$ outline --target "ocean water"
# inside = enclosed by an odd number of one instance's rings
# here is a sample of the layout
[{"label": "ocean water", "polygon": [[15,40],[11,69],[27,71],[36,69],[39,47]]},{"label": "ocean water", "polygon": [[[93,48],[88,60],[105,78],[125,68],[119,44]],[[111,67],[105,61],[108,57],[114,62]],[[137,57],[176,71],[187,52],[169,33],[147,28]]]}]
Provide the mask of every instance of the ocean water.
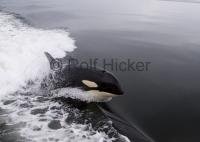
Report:
[{"label": "ocean water", "polygon": [[[64,142],[69,141],[85,141],[90,142],[97,141],[101,142],[106,141],[130,141],[126,137],[119,134],[112,125],[112,121],[96,110],[95,109],[95,105],[91,106],[87,106],[82,110],[70,105],[72,103],[67,103],[64,98],[58,99],[62,97],[57,92],[54,96],[50,96],[47,92],[42,90],[40,85],[42,81],[48,74],[50,69],[49,64],[44,54],[45,50],[55,57],[61,58],[65,56],[67,51],[73,51],[76,47],[74,44],[75,41],[70,37],[67,31],[57,29],[53,30],[45,30],[32,27],[23,21],[23,18],[12,13],[0,12],[0,50],[1,58],[0,56],[1,65],[0,70],[1,86],[0,90],[1,94],[0,101],[1,99],[1,128],[0,141],[33,141],[37,142],[50,141],[59,141]],[[95,123],[91,120],[90,120],[96,112],[99,117]],[[73,92],[68,89],[63,96],[64,96]],[[83,92],[77,91],[75,95],[79,95]],[[109,128],[109,130],[105,131],[103,130]]]},{"label": "ocean water", "polygon": [[[60,1],[48,0],[43,1],[35,0],[0,0],[0,6],[2,11],[1,16],[1,22],[0,40],[6,49],[0,49],[0,67],[1,77],[4,81],[0,81],[2,95],[1,99],[6,105],[1,105],[2,110],[1,114],[7,118],[7,109],[16,112],[22,110],[15,106],[20,102],[6,101],[6,96],[9,101],[21,97],[22,103],[26,101],[27,92],[35,92],[27,100],[34,103],[33,107],[23,111],[26,115],[19,116],[15,113],[10,113],[11,118],[17,118],[13,125],[2,125],[2,131],[9,131],[18,128],[18,123],[22,120],[30,120],[29,126],[25,125],[21,131],[17,130],[12,136],[4,136],[2,141],[23,137],[35,140],[48,138],[56,132],[46,126],[54,119],[53,116],[40,126],[46,127],[40,131],[34,131],[33,128],[36,124],[40,125],[38,121],[40,113],[35,116],[28,112],[40,105],[44,107],[48,106],[73,105],[66,100],[65,103],[56,104],[61,101],[48,100],[43,103],[32,101],[42,94],[38,89],[29,91],[32,88],[37,88],[37,83],[48,71],[48,66],[47,61],[43,55],[45,49],[56,57],[61,57],[65,56],[64,50],[73,51],[74,55],[83,60],[88,58],[109,59],[116,58],[121,60],[128,59],[151,62],[149,71],[145,72],[141,72],[127,71],[123,72],[111,70],[119,79],[125,94],[124,96],[116,98],[106,104],[113,113],[119,115],[139,130],[143,132],[154,140],[160,142],[191,142],[199,140],[200,122],[199,90],[200,78],[199,74],[200,70],[200,43],[199,39],[200,35],[200,19],[198,15],[200,11],[200,7],[199,0],[116,0],[105,0],[101,1],[91,0],[79,1],[81,0],[58,0]],[[69,111],[63,110],[66,107],[61,107],[60,112],[64,112],[64,114],[55,119],[60,121],[62,129],[57,129],[59,136],[54,136],[50,138],[53,142],[58,137],[62,140],[71,136],[78,141],[85,140],[89,137],[91,141],[101,140],[112,141],[104,131],[98,132],[93,136],[89,133],[97,131],[91,128],[85,132],[82,128],[86,125],[79,125],[80,119],[75,119],[78,126],[72,126],[68,127],[63,120]],[[126,127],[122,129],[123,124],[112,120],[118,130],[132,141],[140,141],[135,131]],[[90,105],[88,109],[97,114],[103,113],[94,105]],[[64,126],[68,130],[73,130],[74,133],[65,135],[64,130]],[[28,82],[32,87],[17,89]],[[47,117],[55,113],[48,110],[46,114],[41,115]],[[13,94],[9,95],[7,91],[15,91],[19,90],[13,97]],[[35,79],[36,84],[30,83],[29,79]],[[21,57],[16,56],[18,52],[23,53]],[[43,137],[44,133],[48,133],[49,137]],[[83,108],[83,114],[87,114]],[[83,115],[80,120],[84,117],[88,115]],[[37,73],[42,71],[42,75]],[[13,47],[19,50],[12,49]],[[23,67],[21,62],[24,62]],[[25,119],[25,116],[30,117]]]}]

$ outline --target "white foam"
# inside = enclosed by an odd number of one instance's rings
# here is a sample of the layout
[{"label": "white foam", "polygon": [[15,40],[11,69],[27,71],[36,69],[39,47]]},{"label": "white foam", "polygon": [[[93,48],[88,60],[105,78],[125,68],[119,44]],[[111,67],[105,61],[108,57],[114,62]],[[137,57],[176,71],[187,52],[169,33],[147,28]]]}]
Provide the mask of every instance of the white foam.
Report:
[{"label": "white foam", "polygon": [[0,87],[1,97],[3,93],[4,94],[9,93],[18,89],[19,87],[25,85],[26,80],[34,80],[43,78],[44,75],[48,73],[49,69],[48,61],[44,55],[44,51],[47,51],[55,57],[61,57],[65,56],[65,51],[72,51],[75,47],[73,39],[69,37],[69,33],[65,31],[61,30],[49,30],[37,29],[29,26],[23,23],[12,15],[6,13],[0,12],[0,79],[1,79],[0,83]]},{"label": "white foam", "polygon": [[[53,102],[48,100],[43,102],[37,101],[36,101],[38,96],[34,95],[30,96],[24,96],[19,94],[15,94],[17,95],[11,96],[11,94],[9,100],[15,100],[15,102],[10,104],[6,105],[3,106],[4,109],[12,110],[12,111],[9,115],[10,119],[6,119],[7,123],[11,124],[13,123],[15,124],[22,123],[26,125],[21,128],[19,128],[18,132],[20,132],[20,136],[24,137],[25,138],[27,142],[42,142],[46,141],[57,142],[57,141],[62,142],[77,142],[81,141],[86,142],[113,142],[111,141],[115,139],[113,138],[109,138],[106,134],[102,132],[94,131],[90,125],[88,124],[86,125],[73,123],[70,125],[65,122],[65,120],[68,116],[69,114],[59,103]],[[60,128],[55,130],[48,127],[48,125],[52,120],[56,120],[60,122],[61,127]],[[31,114],[31,110],[41,109],[45,109],[43,108],[47,108],[46,113],[44,113],[42,117],[40,114],[34,114],[36,115]],[[26,107],[24,108],[20,107],[20,104],[27,103],[28,105],[30,101],[31,103],[31,107]],[[52,107],[56,107],[60,108],[58,114],[57,110],[51,109],[50,108]],[[79,111],[76,112],[76,108],[72,111],[78,115]],[[40,119],[45,119],[45,121],[40,121]],[[26,90],[29,91],[31,90]]]},{"label": "white foam", "polygon": [[[21,136],[25,138],[27,142],[37,142],[50,141],[57,142],[55,141],[64,142],[102,142],[106,141],[109,142],[113,141],[113,138],[109,138],[105,133],[94,131],[90,126],[89,130],[84,129],[89,125],[76,124],[74,122],[71,126],[64,121],[70,113],[65,110],[59,108],[59,113],[53,110],[49,109],[51,107],[60,107],[60,104],[47,100],[42,102],[36,101],[38,96],[42,93],[39,89],[41,79],[49,73],[49,64],[44,54],[45,50],[55,57],[59,58],[65,56],[65,51],[72,51],[75,47],[73,39],[69,37],[69,33],[61,30],[46,30],[34,28],[27,25],[22,22],[13,15],[1,12],[0,13],[0,104],[1,108],[10,111],[6,116],[9,117],[5,120],[8,125],[22,123],[26,124],[17,131]],[[55,118],[60,121],[61,128],[54,130],[49,128],[48,125]],[[31,114],[31,111],[37,109],[41,109],[44,108],[48,108],[43,116]],[[25,86],[30,79],[36,83],[23,93],[21,86]],[[6,105],[3,104],[4,100],[15,100],[14,102]],[[71,91],[72,95],[74,98],[76,93],[82,93],[79,91]],[[21,93],[10,94],[18,90]],[[29,107],[22,107],[23,104],[32,106]],[[45,121],[40,121],[41,117],[47,120]],[[83,94],[78,95],[84,100]],[[95,134],[91,135],[91,132],[95,132]],[[26,91],[30,93],[28,96]]]}]

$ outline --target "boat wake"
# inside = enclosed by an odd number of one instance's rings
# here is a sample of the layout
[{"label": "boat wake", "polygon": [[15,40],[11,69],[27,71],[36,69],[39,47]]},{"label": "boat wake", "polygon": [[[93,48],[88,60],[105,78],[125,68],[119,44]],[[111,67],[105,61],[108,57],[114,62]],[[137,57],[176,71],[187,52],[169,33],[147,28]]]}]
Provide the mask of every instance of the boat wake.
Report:
[{"label": "boat wake", "polygon": [[73,39],[69,37],[69,33],[63,30],[50,30],[38,29],[28,25],[21,20],[24,19],[17,15],[0,11],[0,79],[1,77],[0,86],[0,141],[9,141],[44,142],[48,141],[57,142],[76,142],[80,141],[87,142],[121,141],[119,142],[128,141],[128,138],[118,133],[118,132],[112,125],[112,121],[102,114],[102,113],[95,104],[86,104],[70,99],[60,97],[56,97],[41,89],[40,84],[42,80],[49,72],[49,64],[44,54],[45,50],[54,56],[54,57],[61,58],[65,56],[67,52],[73,51],[76,47]]}]

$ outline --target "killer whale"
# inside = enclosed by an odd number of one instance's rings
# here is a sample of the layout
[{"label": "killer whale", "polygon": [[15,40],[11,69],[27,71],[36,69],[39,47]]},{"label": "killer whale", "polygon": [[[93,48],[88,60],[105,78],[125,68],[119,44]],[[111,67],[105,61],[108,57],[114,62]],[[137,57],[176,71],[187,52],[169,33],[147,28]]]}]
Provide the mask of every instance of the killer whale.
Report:
[{"label": "killer whale", "polygon": [[45,54],[50,64],[51,73],[49,76],[51,84],[51,89],[56,90],[54,89],[67,88],[75,88],[85,92],[88,96],[93,98],[92,101],[98,102],[102,102],[111,100],[112,98],[113,97],[118,96],[123,94],[123,92],[119,83],[118,79],[111,73],[107,71],[100,68],[94,67],[96,68],[90,67],[81,67],[76,64],[75,65],[74,58],[71,57],[65,58],[65,60],[67,59],[68,60],[68,64],[60,59],[54,58],[47,52],[45,52]]},{"label": "killer whale", "polygon": [[[153,142],[153,140],[141,130],[134,125],[130,123],[122,117],[115,112],[111,111],[106,102],[115,96],[123,95],[123,92],[119,83],[118,79],[111,73],[102,69],[98,68],[87,68],[78,66],[72,57],[66,57],[65,60],[71,60],[71,62],[67,61],[68,65],[60,59],[56,59],[52,57],[49,53],[45,52],[45,54],[50,64],[51,71],[54,72],[50,76],[50,78],[53,78],[54,84],[53,89],[59,89],[67,87],[78,88],[86,92],[90,95],[94,95],[96,97],[95,102],[89,103],[89,104],[79,100],[75,100],[70,98],[60,97],[55,98],[55,100],[60,102],[64,104],[68,104],[69,105],[84,112],[82,117],[74,118],[73,117],[73,121],[80,123],[87,117],[93,118],[91,123],[94,128],[99,128],[98,122],[103,122],[99,120],[105,118],[114,122],[112,126],[118,131],[112,134],[119,138],[119,133],[127,136],[131,141],[146,142]],[[70,116],[67,120],[68,124],[72,121]],[[89,109],[92,112],[96,113],[87,113]],[[89,92],[93,90],[96,95]],[[97,92],[103,92],[98,94]],[[99,119],[95,118],[98,116]]]}]

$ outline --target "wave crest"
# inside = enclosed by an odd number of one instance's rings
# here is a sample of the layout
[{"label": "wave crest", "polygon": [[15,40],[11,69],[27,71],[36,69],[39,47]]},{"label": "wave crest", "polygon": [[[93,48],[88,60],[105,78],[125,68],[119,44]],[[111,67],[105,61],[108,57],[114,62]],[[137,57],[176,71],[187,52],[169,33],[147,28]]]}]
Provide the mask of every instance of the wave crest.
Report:
[{"label": "wave crest", "polygon": [[69,33],[63,30],[50,30],[38,29],[27,25],[13,15],[8,13],[0,12],[0,76],[1,80],[0,85],[0,90],[1,94],[5,94],[10,93],[16,90],[21,86],[25,85],[26,81],[31,80],[41,80],[49,71],[49,66],[45,56],[44,55],[44,51],[48,52],[54,56],[59,58],[65,56],[65,51],[71,51],[76,48],[74,40],[70,37],[69,38]]}]

